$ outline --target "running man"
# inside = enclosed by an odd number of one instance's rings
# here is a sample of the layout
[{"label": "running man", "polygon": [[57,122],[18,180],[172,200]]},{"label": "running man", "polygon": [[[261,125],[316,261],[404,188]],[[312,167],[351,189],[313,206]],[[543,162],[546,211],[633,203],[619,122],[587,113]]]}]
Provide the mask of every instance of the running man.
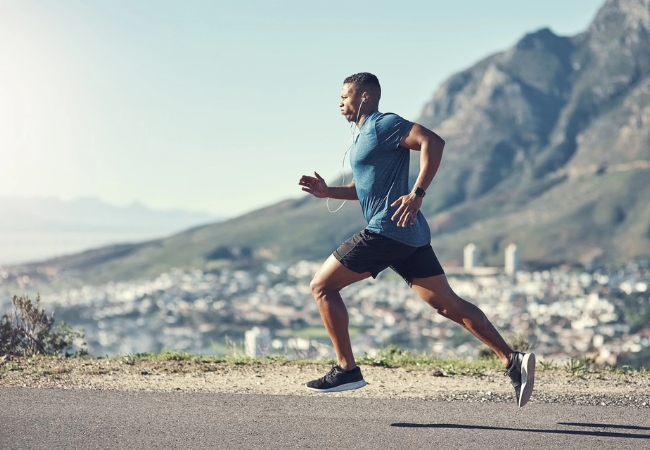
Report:
[{"label": "running man", "polygon": [[[402,276],[417,294],[440,314],[459,324],[492,349],[504,365],[515,389],[518,407],[522,407],[528,402],[534,386],[535,354],[513,351],[478,307],[458,297],[449,286],[443,270],[430,244],[431,236],[428,224],[420,210],[426,191],[439,167],[445,142],[437,134],[418,124],[410,122],[395,114],[378,112],[381,90],[377,77],[369,73],[358,73],[344,80],[339,106],[343,116],[358,127],[358,135],[349,156],[354,180],[346,186],[330,187],[317,172],[312,176],[302,176],[299,182],[303,190],[318,198],[329,198],[345,200],[359,200],[368,226],[345,242],[325,261],[312,280],[311,289],[325,326],[334,346],[338,364],[322,378],[308,382],[305,387],[321,392],[334,392],[360,388],[367,385],[353,356],[348,329],[348,313],[340,294],[340,289],[371,276],[375,278],[381,271],[389,267]],[[408,186],[410,150],[420,151],[420,172],[412,190]]]}]

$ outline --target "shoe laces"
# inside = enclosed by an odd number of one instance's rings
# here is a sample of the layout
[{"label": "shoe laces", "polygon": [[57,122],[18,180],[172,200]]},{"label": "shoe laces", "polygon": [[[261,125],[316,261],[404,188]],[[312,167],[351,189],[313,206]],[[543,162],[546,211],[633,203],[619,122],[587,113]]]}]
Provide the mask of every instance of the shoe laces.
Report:
[{"label": "shoe laces", "polygon": [[336,366],[332,366],[332,367],[330,370],[324,377],[325,380],[328,381],[334,377],[338,372],[342,370],[339,365],[334,365]]}]

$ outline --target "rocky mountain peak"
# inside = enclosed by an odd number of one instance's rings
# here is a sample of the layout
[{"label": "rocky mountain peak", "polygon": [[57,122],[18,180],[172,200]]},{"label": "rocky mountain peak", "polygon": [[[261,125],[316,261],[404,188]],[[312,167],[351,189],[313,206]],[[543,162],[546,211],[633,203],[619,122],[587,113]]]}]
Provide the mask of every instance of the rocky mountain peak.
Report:
[{"label": "rocky mountain peak", "polygon": [[607,0],[588,29],[588,33],[594,36],[599,36],[604,39],[612,39],[628,33],[643,30],[647,33],[650,28],[650,0]]},{"label": "rocky mountain peak", "polygon": [[516,45],[516,49],[524,50],[535,49],[546,49],[548,46],[553,44],[559,38],[548,28],[543,28],[538,31],[526,34]]}]

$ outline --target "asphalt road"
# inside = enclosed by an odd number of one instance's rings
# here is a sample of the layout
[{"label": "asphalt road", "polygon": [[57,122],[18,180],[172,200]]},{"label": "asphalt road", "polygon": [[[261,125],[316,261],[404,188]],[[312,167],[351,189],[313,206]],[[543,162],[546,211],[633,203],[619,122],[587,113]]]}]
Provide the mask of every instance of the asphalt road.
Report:
[{"label": "asphalt road", "polygon": [[0,388],[0,449],[65,448],[95,449],[150,448],[214,449],[233,448],[325,448],[329,449],[356,448],[366,449],[391,448],[492,448],[505,449],[532,448],[591,449],[596,448],[650,448],[650,412],[646,409],[611,407],[597,407],[531,403],[520,410],[513,404],[352,398],[317,395],[305,397],[192,393],[148,393],[142,392]]}]

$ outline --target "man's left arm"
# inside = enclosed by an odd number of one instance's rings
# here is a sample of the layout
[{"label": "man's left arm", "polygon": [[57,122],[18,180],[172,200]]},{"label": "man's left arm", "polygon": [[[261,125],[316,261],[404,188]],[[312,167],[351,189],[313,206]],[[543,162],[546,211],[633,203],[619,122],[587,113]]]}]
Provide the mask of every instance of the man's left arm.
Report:
[{"label": "man's left arm", "polygon": [[418,212],[422,204],[422,197],[415,194],[415,189],[418,187],[425,191],[429,186],[439,168],[445,143],[443,139],[432,131],[418,124],[414,124],[409,131],[400,142],[400,146],[414,150],[420,151],[420,171],[412,192],[397,199],[391,206],[400,206],[392,217],[393,221],[399,219],[396,225],[404,227],[410,222],[411,224],[415,223]]}]

